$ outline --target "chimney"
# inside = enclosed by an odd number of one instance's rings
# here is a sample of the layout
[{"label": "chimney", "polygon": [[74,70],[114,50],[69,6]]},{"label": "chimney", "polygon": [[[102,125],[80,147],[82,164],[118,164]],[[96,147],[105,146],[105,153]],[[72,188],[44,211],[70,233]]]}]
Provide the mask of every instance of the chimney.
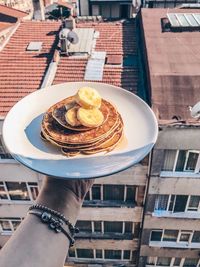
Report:
[{"label": "chimney", "polygon": [[34,14],[35,14],[39,15],[37,14],[40,10],[40,14],[41,20],[45,20],[45,11],[44,4],[43,0],[33,0],[32,2],[34,10]]}]

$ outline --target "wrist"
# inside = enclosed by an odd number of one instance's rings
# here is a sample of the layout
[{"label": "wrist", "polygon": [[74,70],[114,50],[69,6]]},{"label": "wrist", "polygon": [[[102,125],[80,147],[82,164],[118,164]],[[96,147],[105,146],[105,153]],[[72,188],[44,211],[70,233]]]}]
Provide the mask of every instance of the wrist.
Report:
[{"label": "wrist", "polygon": [[37,199],[36,203],[43,205],[49,208],[61,213],[73,224],[75,224],[82,205],[82,201],[79,200],[72,191],[66,188],[64,190],[61,188],[50,187],[45,185],[42,189]]}]

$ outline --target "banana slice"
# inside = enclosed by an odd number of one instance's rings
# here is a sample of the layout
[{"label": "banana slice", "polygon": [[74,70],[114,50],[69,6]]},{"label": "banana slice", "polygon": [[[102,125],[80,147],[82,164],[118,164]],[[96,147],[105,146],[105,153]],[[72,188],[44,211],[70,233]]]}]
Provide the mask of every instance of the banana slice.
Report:
[{"label": "banana slice", "polygon": [[77,113],[77,117],[81,124],[87,127],[96,127],[100,126],[103,122],[104,121],[104,117],[101,111],[95,108],[93,109],[89,109],[79,108]]},{"label": "banana slice", "polygon": [[81,124],[79,120],[77,118],[77,112],[79,108],[80,107],[74,107],[70,109],[66,112],[65,117],[65,118],[67,122],[68,123],[72,126],[80,126]]},{"label": "banana slice", "polygon": [[75,97],[76,102],[84,108],[89,109],[95,108],[99,108],[101,105],[101,97],[98,92],[94,89],[89,87],[83,87],[79,89]]}]

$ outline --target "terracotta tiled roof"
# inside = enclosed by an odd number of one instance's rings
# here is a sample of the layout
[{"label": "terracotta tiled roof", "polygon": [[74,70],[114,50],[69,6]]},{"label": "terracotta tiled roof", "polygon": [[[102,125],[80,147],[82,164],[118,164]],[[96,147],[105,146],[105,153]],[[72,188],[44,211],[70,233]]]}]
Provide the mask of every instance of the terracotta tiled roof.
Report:
[{"label": "terracotta tiled roof", "polygon": [[22,11],[9,7],[0,4],[0,17],[1,15],[2,14],[13,17],[17,18],[21,18],[26,16],[29,14],[27,13]]},{"label": "terracotta tiled roof", "polygon": [[[22,22],[12,37],[7,45],[0,54],[0,115],[4,116],[14,104],[26,95],[40,88],[44,75],[51,60],[57,44],[57,37],[60,26],[60,22],[36,22],[30,21],[28,22]],[[108,56],[120,58],[122,63],[124,57],[132,54],[136,54],[135,25],[133,22],[127,24],[111,22],[102,22],[98,23],[83,23],[76,25],[79,27],[91,27],[96,29],[100,34],[95,47],[95,51],[106,51]],[[119,65],[105,64],[102,82],[120,86],[137,94],[138,74],[138,69],[134,67]],[[83,81],[87,62],[87,58],[69,57],[61,56],[56,75],[53,84],[74,81]],[[40,52],[26,52],[27,45],[32,41],[39,41],[43,42],[42,49]]]},{"label": "terracotta tiled roof", "polygon": [[[48,65],[51,60],[57,41],[54,33],[57,32],[60,26],[60,22],[22,22],[17,30],[11,38],[6,46],[0,54],[0,114],[1,116],[5,115],[14,104],[26,95],[40,88],[42,80]],[[29,52],[25,50],[30,41],[43,41],[41,52]]]},{"label": "terracotta tiled roof", "polygon": [[[78,28],[93,28],[100,33],[99,37],[97,40],[95,48],[96,51],[106,51],[108,58],[111,56],[116,57],[118,61],[120,56],[122,58],[128,55],[137,53],[136,46],[136,40],[135,26],[134,22],[124,24],[119,22],[112,22],[90,23],[85,23],[76,24]],[[104,65],[104,71],[103,78],[102,82],[111,84],[122,87],[131,91],[137,93],[138,74],[138,70],[136,68],[119,66],[115,65]],[[84,79],[85,68],[87,63],[87,59],[70,58],[66,57],[61,57],[55,79],[54,84],[75,80],[79,81],[83,81]]]}]

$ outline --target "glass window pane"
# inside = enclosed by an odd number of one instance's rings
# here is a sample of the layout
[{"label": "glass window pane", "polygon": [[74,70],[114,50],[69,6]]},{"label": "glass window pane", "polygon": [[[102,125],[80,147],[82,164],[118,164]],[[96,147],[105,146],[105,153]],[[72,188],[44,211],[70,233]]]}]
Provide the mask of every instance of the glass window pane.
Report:
[{"label": "glass window pane", "polygon": [[12,224],[15,231],[19,225],[20,225],[21,221],[20,219],[18,220],[12,220]]},{"label": "glass window pane", "polygon": [[155,210],[167,210],[168,201],[169,197],[169,195],[157,195],[156,201],[155,204]]},{"label": "glass window pane", "polygon": [[188,197],[189,196],[183,195],[177,195],[176,197],[174,209],[174,212],[184,212],[186,208]]},{"label": "glass window pane", "polygon": [[192,233],[183,233],[185,232],[181,233],[180,238],[180,240],[178,241],[183,242],[189,242],[189,241],[191,234]]},{"label": "glass window pane", "polygon": [[153,265],[153,267],[156,263],[156,257],[148,257],[147,260],[147,264],[149,265]]},{"label": "glass window pane", "polygon": [[132,229],[133,223],[131,222],[125,222],[125,233],[132,233]]},{"label": "glass window pane", "polygon": [[101,200],[101,186],[99,185],[93,185],[92,190],[92,200]]},{"label": "glass window pane", "polygon": [[190,199],[188,209],[189,211],[193,211],[194,209],[194,211],[198,210],[200,200],[200,196],[191,196]]},{"label": "glass window pane", "polygon": [[96,258],[102,258],[102,250],[98,249],[96,249]]},{"label": "glass window pane", "polygon": [[173,168],[175,160],[176,154],[176,150],[165,150],[164,161],[163,167],[162,170],[165,171],[173,171]]},{"label": "glass window pane", "polygon": [[102,232],[101,221],[94,221],[94,231],[97,232]]},{"label": "glass window pane", "polygon": [[127,189],[126,202],[130,202],[134,203],[135,201],[135,189],[137,189],[133,186],[127,186]]},{"label": "glass window pane", "polygon": [[105,259],[121,259],[121,250],[105,250]]},{"label": "glass window pane", "polygon": [[186,155],[187,151],[185,150],[180,150],[179,153],[176,166],[175,171],[183,171],[184,169],[185,162],[186,158]]},{"label": "glass window pane", "polygon": [[88,191],[84,199],[85,200],[90,200],[89,191]]},{"label": "glass window pane", "polygon": [[140,223],[134,223],[134,238],[139,238],[140,230]]},{"label": "glass window pane", "polygon": [[119,201],[123,201],[124,199],[124,186],[122,185],[105,185],[104,184],[103,189],[104,200],[109,200],[113,201],[114,200]]},{"label": "glass window pane", "polygon": [[39,193],[38,187],[30,187],[30,189],[33,201],[34,199],[35,201]]},{"label": "glass window pane", "polygon": [[170,266],[171,260],[171,258],[167,257],[158,257],[157,262],[157,266]]},{"label": "glass window pane", "polygon": [[3,231],[12,231],[11,225],[10,224],[8,220],[2,220],[1,222],[0,220],[0,224],[1,226]]},{"label": "glass window pane", "polygon": [[0,185],[0,199],[8,199],[8,198],[7,194],[3,185]]},{"label": "glass window pane", "polygon": [[76,226],[79,228],[80,232],[92,232],[91,221],[77,221]]},{"label": "glass window pane", "polygon": [[190,152],[189,153],[189,154],[185,170],[190,171],[194,171],[196,167],[197,162],[199,154],[200,153]]},{"label": "glass window pane", "polygon": [[129,260],[130,258],[130,250],[124,250],[124,257],[122,258],[127,259]]},{"label": "glass window pane", "polygon": [[193,235],[192,242],[196,243],[200,243],[200,231],[195,231]]},{"label": "glass window pane", "polygon": [[93,250],[91,249],[77,249],[77,257],[80,258],[94,258]]},{"label": "glass window pane", "polygon": [[22,182],[23,183],[13,182],[6,182],[6,184],[11,200],[30,200],[27,189],[26,183]]},{"label": "glass window pane", "polygon": [[175,258],[175,260],[173,266],[180,266],[181,260],[181,258]]},{"label": "glass window pane", "polygon": [[184,262],[183,267],[196,267],[198,262],[198,259],[186,258]]},{"label": "glass window pane", "polygon": [[174,207],[175,195],[171,195],[170,200],[169,208],[168,209],[169,211],[173,211]]},{"label": "glass window pane", "polygon": [[178,235],[178,230],[165,230],[164,233],[163,237],[163,241],[167,241],[176,242]]},{"label": "glass window pane", "polygon": [[75,257],[75,247],[73,248],[74,247],[70,248],[69,249],[68,256],[71,257]]},{"label": "glass window pane", "polygon": [[104,232],[107,233],[105,232],[116,233],[122,233],[122,227],[123,223],[121,222],[106,222],[105,220],[104,225]]},{"label": "glass window pane", "polygon": [[161,241],[162,235],[162,231],[152,231],[151,234],[151,241]]}]

